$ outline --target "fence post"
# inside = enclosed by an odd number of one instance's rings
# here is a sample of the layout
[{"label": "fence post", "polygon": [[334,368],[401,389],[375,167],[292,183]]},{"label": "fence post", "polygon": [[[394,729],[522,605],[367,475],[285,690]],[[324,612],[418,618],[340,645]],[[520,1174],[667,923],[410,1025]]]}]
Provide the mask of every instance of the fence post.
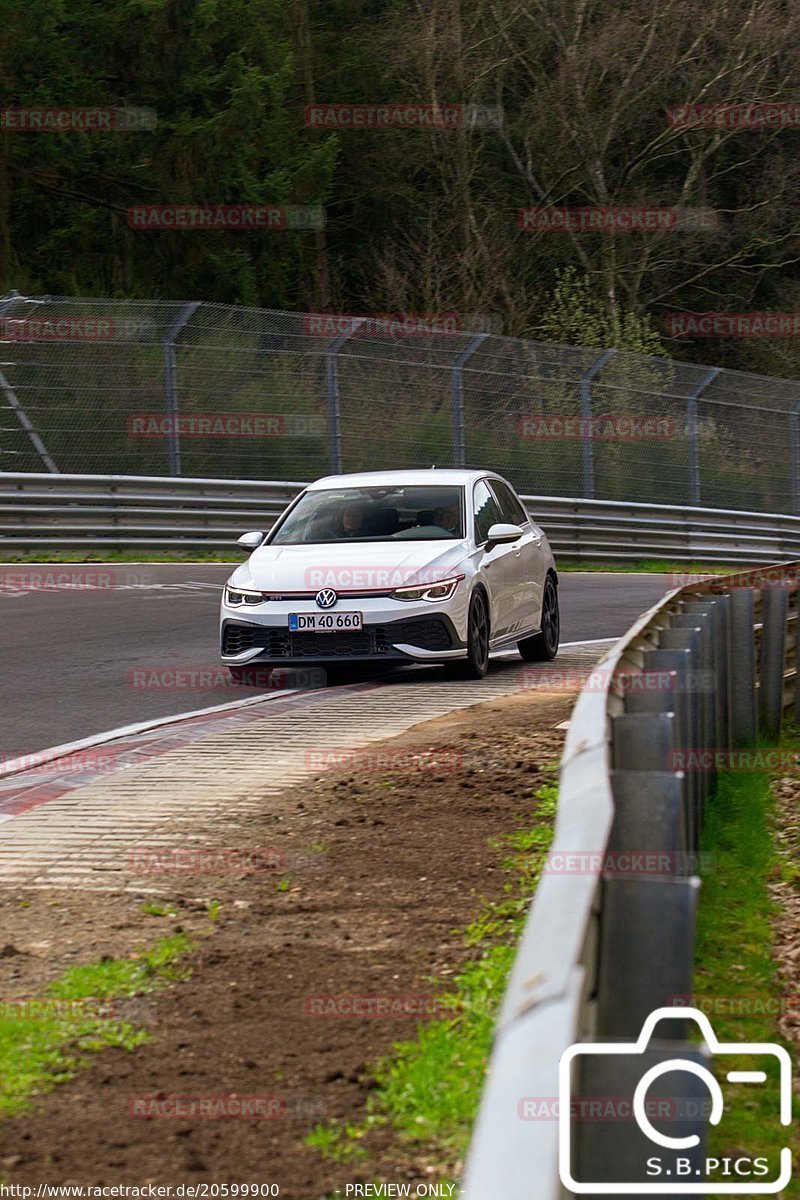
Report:
[{"label": "fence post", "polygon": [[700,486],[699,451],[698,417],[697,402],[700,395],[720,372],[721,368],[717,367],[710,369],[703,377],[687,398],[687,429],[689,445],[689,504],[695,506],[699,506],[701,493]]},{"label": "fence post", "polygon": [[784,682],[784,663],[788,606],[788,595],[785,587],[767,587],[761,589],[762,617],[762,634],[760,664],[759,710],[759,724],[768,739],[776,740],[781,732]]},{"label": "fence post", "polygon": [[[16,393],[8,381],[4,373],[0,369],[0,388],[5,396],[21,427],[28,436],[42,463],[49,473],[60,473],[54,461],[50,456],[42,440],[33,425]],[[8,295],[0,298],[0,317],[4,316],[18,301],[37,303],[42,301],[29,301],[17,292],[12,290]]]},{"label": "fence post", "polygon": [[452,403],[453,461],[454,468],[464,468],[466,464],[465,430],[463,393],[463,367],[468,360],[477,350],[490,334],[483,333],[475,336],[460,353],[454,362],[451,387]]},{"label": "fence post", "polygon": [[800,400],[793,407],[789,415],[789,423],[791,486],[792,511],[794,515],[800,515]]},{"label": "fence post", "polygon": [[340,400],[337,357],[340,349],[367,318],[363,317],[354,319],[348,332],[337,337],[331,341],[326,349],[326,381],[330,467],[333,474],[342,474],[341,423]]},{"label": "fence post", "polygon": [[177,476],[181,474],[180,442],[178,423],[177,368],[175,350],[175,341],[201,302],[196,301],[185,304],[167,331],[164,342],[165,398],[165,412],[169,419],[168,430],[168,463],[170,476]]},{"label": "fence post", "polygon": [[607,350],[594,361],[581,376],[579,383],[580,388],[583,452],[583,464],[584,498],[594,499],[594,461],[591,422],[591,382],[602,368],[616,352],[615,347]]}]

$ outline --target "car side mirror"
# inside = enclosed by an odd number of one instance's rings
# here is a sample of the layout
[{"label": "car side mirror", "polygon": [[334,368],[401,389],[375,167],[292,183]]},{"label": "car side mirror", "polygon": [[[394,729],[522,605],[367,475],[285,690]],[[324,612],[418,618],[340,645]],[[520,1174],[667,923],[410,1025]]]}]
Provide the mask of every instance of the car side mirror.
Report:
[{"label": "car side mirror", "polygon": [[251,552],[257,549],[262,544],[265,534],[260,531],[252,531],[244,534],[237,539],[237,545],[246,550]]},{"label": "car side mirror", "polygon": [[523,530],[519,526],[508,523],[496,523],[490,527],[487,537],[487,547],[514,543],[523,536]]}]

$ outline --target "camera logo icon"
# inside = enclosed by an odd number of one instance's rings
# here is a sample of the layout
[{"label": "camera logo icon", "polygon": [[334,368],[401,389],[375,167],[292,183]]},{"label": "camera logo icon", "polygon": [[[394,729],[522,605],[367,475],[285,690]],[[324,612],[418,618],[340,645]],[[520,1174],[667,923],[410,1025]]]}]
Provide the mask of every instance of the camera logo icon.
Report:
[{"label": "camera logo icon", "polygon": [[[718,1041],[708,1017],[697,1008],[663,1007],[648,1015],[636,1042],[578,1043],[568,1048],[561,1057],[559,1071],[559,1175],[564,1188],[577,1195],[747,1195],[774,1194],[783,1190],[792,1177],[792,1154],[788,1145],[768,1158],[737,1151],[735,1157],[710,1157],[705,1153],[704,1134],[708,1122],[715,1127],[723,1121],[725,1102],[720,1079],[732,1085],[776,1086],[779,1100],[776,1122],[789,1127],[792,1117],[791,1059],[786,1049],[773,1043],[725,1043]],[[702,1035],[702,1042],[656,1040],[654,1034],[660,1021],[692,1022]],[[743,1069],[742,1056],[750,1060]]]}]

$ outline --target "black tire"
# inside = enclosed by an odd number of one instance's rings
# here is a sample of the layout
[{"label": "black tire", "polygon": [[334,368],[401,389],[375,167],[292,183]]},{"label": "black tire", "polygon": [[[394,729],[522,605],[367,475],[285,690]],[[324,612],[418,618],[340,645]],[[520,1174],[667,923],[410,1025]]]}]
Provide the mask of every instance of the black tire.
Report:
[{"label": "black tire", "polygon": [[489,662],[489,617],[487,601],[483,592],[477,590],[472,597],[469,610],[467,638],[467,658],[452,661],[446,665],[447,672],[451,677],[463,679],[481,679],[487,674]]},{"label": "black tire", "polygon": [[228,669],[231,677],[231,684],[235,686],[265,688],[269,687],[271,671],[275,668],[263,663],[255,663],[251,665],[234,666],[229,665]]},{"label": "black tire", "polygon": [[560,633],[560,617],[557,586],[552,576],[548,575],[544,584],[541,619],[541,632],[517,643],[519,651],[524,661],[549,661],[555,658],[558,652]]}]

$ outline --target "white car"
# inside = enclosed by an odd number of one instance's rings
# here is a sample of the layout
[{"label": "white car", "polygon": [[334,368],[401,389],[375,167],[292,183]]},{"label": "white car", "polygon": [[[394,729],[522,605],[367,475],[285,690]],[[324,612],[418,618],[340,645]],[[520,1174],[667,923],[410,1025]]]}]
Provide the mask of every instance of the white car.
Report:
[{"label": "white car", "polygon": [[222,660],[239,681],[248,682],[255,667],[302,667],[310,664],[343,665],[356,662],[395,665],[414,663],[452,664],[453,673],[472,679],[486,675],[490,651],[516,646],[525,660],[551,660],[559,645],[558,575],[546,535],[531,519],[511,485],[492,471],[429,469],[341,475],[322,478],[300,493],[267,533],[249,532],[238,540],[251,556],[234,571],[223,590],[220,631]]}]

